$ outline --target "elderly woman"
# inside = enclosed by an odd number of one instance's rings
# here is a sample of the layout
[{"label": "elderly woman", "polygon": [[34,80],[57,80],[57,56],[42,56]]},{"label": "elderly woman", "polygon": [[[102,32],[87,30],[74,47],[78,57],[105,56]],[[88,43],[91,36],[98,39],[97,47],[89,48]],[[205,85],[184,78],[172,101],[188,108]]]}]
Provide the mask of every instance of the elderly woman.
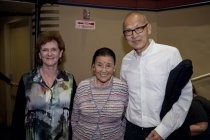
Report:
[{"label": "elderly woman", "polygon": [[71,127],[70,122],[71,108],[72,102],[76,88],[76,83],[72,74],[69,73],[60,69],[59,65],[62,61],[63,54],[65,50],[65,46],[63,41],[59,33],[50,31],[41,33],[37,41],[37,53],[39,66],[33,70],[23,75],[19,83],[16,99],[15,107],[13,115],[12,126],[12,139],[29,140],[52,140],[59,139],[66,140],[71,139]]},{"label": "elderly woman", "polygon": [[125,119],[124,115],[128,100],[128,91],[126,83],[117,78],[113,76],[115,69],[115,54],[111,49],[107,48],[99,48],[95,53],[92,60],[92,65],[94,76],[82,81],[79,85],[75,96],[72,115],[72,121],[73,139],[76,140],[123,140],[125,128]]}]

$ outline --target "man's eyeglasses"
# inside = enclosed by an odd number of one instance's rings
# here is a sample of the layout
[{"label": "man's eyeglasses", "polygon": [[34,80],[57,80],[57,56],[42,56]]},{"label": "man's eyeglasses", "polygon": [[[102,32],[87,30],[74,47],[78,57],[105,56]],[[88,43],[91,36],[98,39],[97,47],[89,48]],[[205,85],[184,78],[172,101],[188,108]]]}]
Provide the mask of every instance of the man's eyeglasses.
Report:
[{"label": "man's eyeglasses", "polygon": [[123,33],[125,36],[129,36],[133,35],[134,30],[136,34],[142,33],[144,30],[144,29],[148,24],[147,22],[145,25],[137,27],[138,28],[125,30],[124,29]]}]

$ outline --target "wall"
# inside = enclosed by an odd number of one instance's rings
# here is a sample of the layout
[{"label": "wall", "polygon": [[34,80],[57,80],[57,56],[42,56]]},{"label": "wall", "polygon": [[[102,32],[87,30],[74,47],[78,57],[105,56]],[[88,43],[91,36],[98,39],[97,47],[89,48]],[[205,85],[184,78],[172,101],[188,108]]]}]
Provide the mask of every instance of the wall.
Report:
[{"label": "wall", "polygon": [[[177,47],[180,51],[183,57],[184,58],[188,58],[192,60],[193,64],[193,69],[194,73],[192,77],[196,77],[210,72],[209,57],[210,59],[210,41],[209,43],[210,35],[209,37],[210,31],[210,5],[205,5],[207,6],[203,6],[181,9],[174,10],[159,12],[158,15],[158,32],[157,36],[159,42],[172,45]],[[194,84],[199,94],[206,96],[210,99],[209,88],[210,90],[210,77],[202,80],[197,81],[193,81],[193,85]]]},{"label": "wall", "polygon": [[[66,61],[64,64],[65,69],[73,73],[78,84],[82,80],[91,76],[91,62],[92,56],[95,50],[101,47],[110,47],[115,51],[117,58],[117,67],[116,76],[119,77],[120,64],[123,56],[130,50],[123,37],[121,28],[123,17],[130,11],[124,10],[103,9],[60,5],[59,8],[59,29],[66,45]],[[210,72],[210,66],[208,62],[210,54],[209,46],[210,47],[209,37],[210,31],[210,5],[201,6],[188,8],[157,12],[153,12],[145,11],[145,13],[152,24],[153,30],[152,28],[153,33],[152,37],[158,42],[175,46],[179,49],[183,57],[192,59],[194,67],[194,72],[193,77],[195,77]],[[75,21],[83,18],[82,12],[84,8],[90,10],[90,20],[96,21],[96,30],[83,30],[75,29]],[[198,93],[210,98],[209,92],[210,86],[209,78],[204,80],[195,82],[196,88],[198,89]],[[2,57],[4,52],[2,51],[0,53],[1,58],[0,63],[5,61]],[[0,41],[0,51],[3,50],[1,46],[5,45]],[[2,31],[0,31],[0,36],[2,36]],[[4,70],[1,64],[1,70]]]},{"label": "wall", "polygon": [[[1,66],[0,69],[2,73],[11,78],[14,82],[18,82],[22,74],[30,70],[31,68],[30,49],[30,38],[31,32],[30,28],[31,26],[30,22],[30,18],[26,17],[10,17],[6,18],[5,16],[4,22],[2,21],[1,20],[0,27],[0,34],[1,38],[0,45],[0,55],[1,57],[0,62]],[[5,124],[9,126],[11,122],[11,118],[13,110],[17,87],[10,86],[0,81],[0,125]]]},{"label": "wall", "polygon": [[[73,73],[75,77],[78,84],[81,80],[91,76],[91,62],[92,56],[95,50],[101,47],[108,47],[112,48],[115,52],[117,56],[117,69],[116,76],[119,76],[120,65],[122,57],[128,52],[130,51],[130,47],[126,43],[123,37],[122,32],[122,21],[124,16],[131,11],[122,10],[102,9],[82,7],[68,6],[60,6],[60,30],[66,44],[66,59],[67,61],[64,65],[65,69]],[[157,42],[171,45],[177,47],[184,58],[188,58],[192,60],[194,68],[194,73],[192,77],[195,77],[210,72],[210,65],[208,65],[208,61],[210,54],[209,48],[210,46],[209,38],[210,30],[210,21],[209,17],[210,9],[210,5],[201,6],[188,8],[165,11],[159,12],[144,12],[152,24],[152,36]],[[90,20],[95,21],[96,23],[96,30],[85,30],[75,29],[75,20],[82,19],[82,10],[87,8],[90,12],[91,16]],[[209,82],[205,82],[201,88],[200,83],[196,87],[200,89],[201,93],[210,98],[205,89],[209,89]]]},{"label": "wall", "polygon": [[[116,76],[119,76],[120,65],[122,58],[126,53],[130,51],[130,47],[127,46],[123,37],[122,30],[122,23],[123,17],[130,11],[122,10],[101,9],[93,8],[85,8],[90,10],[91,18],[89,19],[96,22],[96,30],[87,30],[75,29],[75,20],[79,20],[83,18],[82,16],[82,12],[85,7],[60,6],[60,30],[66,44],[66,59],[67,61],[64,66],[66,70],[73,72],[78,83],[82,80],[86,78],[91,76],[91,62],[92,56],[96,49],[103,47],[108,47],[114,50],[116,54],[117,58],[117,67]],[[152,24],[156,25],[155,21],[156,19],[156,14],[152,12],[146,12],[147,15],[153,19]],[[155,35],[155,28],[154,33]]]},{"label": "wall", "polygon": [[[4,54],[5,50],[4,47],[1,47],[2,46],[4,46],[4,33],[2,25],[1,27],[0,25],[0,63],[1,61],[0,66],[0,70],[3,74],[4,73],[4,69],[5,69],[4,65],[6,64],[4,62],[5,58],[4,60],[5,55]],[[0,79],[0,101],[1,103],[5,101],[6,97],[6,95],[4,94],[6,90],[5,87],[6,84],[2,81]],[[1,104],[3,105],[0,105],[0,123],[6,120],[5,119],[6,116],[4,112],[5,112],[5,104]]]}]

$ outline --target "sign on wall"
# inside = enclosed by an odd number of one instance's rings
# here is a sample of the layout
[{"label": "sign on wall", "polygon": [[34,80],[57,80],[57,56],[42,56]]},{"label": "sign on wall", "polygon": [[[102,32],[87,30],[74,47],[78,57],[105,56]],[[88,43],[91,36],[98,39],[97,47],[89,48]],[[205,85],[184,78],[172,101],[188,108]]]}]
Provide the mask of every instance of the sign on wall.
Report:
[{"label": "sign on wall", "polygon": [[84,29],[91,30],[95,30],[95,21],[80,20],[79,20],[76,20],[75,23],[75,28],[78,29]]}]

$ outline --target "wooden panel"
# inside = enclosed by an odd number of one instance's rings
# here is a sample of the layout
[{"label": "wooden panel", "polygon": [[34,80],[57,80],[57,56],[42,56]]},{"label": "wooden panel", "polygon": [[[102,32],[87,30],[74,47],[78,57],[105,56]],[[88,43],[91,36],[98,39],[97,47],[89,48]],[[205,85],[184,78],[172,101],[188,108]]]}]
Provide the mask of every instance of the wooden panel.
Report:
[{"label": "wooden panel", "polygon": [[204,3],[205,2],[210,2],[207,0],[159,0],[158,5],[157,3],[157,7],[158,9],[162,9],[167,8],[165,9],[172,8],[177,8],[181,7],[192,6]]},{"label": "wooden panel", "polygon": [[[71,5],[86,6],[100,7],[111,8],[131,9],[136,9],[155,10],[161,10],[173,8],[179,8],[188,6],[192,6],[204,4],[209,4],[210,2],[210,0],[41,0],[42,3],[55,3]],[[19,0],[22,1],[32,2],[34,3],[37,1],[33,0]]]},{"label": "wooden panel", "polygon": [[152,10],[156,10],[159,8],[157,6],[159,1],[161,0],[137,0],[137,5],[138,9]]},{"label": "wooden panel", "polygon": [[93,6],[109,7],[124,8],[122,7],[127,8],[136,8],[137,4],[137,0],[58,0],[58,2],[62,2],[61,1],[66,3],[79,4],[84,5],[82,4]]},{"label": "wooden panel", "polygon": [[208,0],[58,0],[58,2],[69,4],[75,4],[91,6],[107,7],[120,8],[137,9],[154,10],[158,10],[170,8],[178,8],[188,6],[192,6],[205,3],[210,3],[210,1]]}]

